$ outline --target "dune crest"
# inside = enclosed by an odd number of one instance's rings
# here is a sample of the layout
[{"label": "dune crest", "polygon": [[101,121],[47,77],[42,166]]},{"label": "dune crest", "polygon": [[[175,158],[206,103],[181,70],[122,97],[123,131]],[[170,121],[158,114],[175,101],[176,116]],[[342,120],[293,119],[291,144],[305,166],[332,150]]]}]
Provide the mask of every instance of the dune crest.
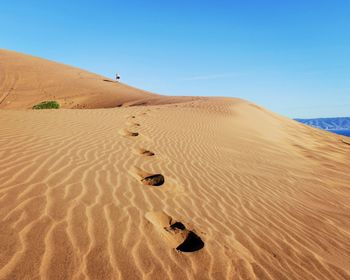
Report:
[{"label": "dune crest", "polygon": [[138,89],[129,86],[102,76],[91,73],[84,70],[59,63],[15,52],[0,49],[0,108],[13,109],[28,109],[37,104],[43,101],[53,100],[58,101],[63,108],[73,108],[77,109],[88,108],[107,108],[142,103],[146,103],[148,99],[157,97],[157,95]]}]

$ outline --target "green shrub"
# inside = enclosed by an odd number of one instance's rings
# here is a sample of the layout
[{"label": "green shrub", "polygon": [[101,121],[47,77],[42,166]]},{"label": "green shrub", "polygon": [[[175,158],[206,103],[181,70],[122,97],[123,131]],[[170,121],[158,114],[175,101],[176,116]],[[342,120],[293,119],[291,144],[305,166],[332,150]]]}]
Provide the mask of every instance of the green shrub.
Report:
[{"label": "green shrub", "polygon": [[58,109],[60,108],[60,104],[56,101],[44,101],[40,103],[33,106],[32,109]]}]

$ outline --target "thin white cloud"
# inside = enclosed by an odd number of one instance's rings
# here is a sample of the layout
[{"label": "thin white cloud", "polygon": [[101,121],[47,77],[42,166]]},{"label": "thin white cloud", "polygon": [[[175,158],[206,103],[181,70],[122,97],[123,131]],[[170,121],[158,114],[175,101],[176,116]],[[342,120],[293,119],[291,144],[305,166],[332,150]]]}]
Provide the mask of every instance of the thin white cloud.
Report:
[{"label": "thin white cloud", "polygon": [[231,78],[241,76],[237,73],[225,73],[221,74],[214,74],[210,75],[196,76],[185,78],[180,79],[186,81],[204,80],[211,80],[225,78]]}]

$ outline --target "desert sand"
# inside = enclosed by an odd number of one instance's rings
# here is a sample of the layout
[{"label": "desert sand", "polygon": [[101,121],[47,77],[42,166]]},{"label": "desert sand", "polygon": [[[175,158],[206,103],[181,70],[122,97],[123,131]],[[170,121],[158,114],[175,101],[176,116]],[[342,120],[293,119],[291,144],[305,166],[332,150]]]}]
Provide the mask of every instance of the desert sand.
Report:
[{"label": "desert sand", "polygon": [[[169,97],[152,94],[79,69],[33,57],[3,50],[0,54],[0,193],[0,279],[350,279],[350,147],[348,138],[311,128],[271,112],[247,101],[233,98]],[[64,108],[56,110],[30,110],[31,106],[41,101],[57,99]]]}]

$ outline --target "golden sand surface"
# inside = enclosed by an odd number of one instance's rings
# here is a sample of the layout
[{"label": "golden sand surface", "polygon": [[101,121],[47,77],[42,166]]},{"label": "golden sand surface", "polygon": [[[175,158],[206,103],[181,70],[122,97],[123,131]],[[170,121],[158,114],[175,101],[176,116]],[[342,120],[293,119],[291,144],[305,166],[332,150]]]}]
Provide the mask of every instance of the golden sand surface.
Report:
[{"label": "golden sand surface", "polygon": [[[159,96],[118,83],[102,81],[106,78],[71,67],[7,51],[0,51],[0,117],[0,279],[328,279],[350,279],[350,147],[348,138],[311,128],[273,113],[247,101],[231,98],[181,98]],[[28,110],[32,105],[47,99],[59,100],[64,109],[54,110]],[[70,108],[100,108],[79,110]]]}]

